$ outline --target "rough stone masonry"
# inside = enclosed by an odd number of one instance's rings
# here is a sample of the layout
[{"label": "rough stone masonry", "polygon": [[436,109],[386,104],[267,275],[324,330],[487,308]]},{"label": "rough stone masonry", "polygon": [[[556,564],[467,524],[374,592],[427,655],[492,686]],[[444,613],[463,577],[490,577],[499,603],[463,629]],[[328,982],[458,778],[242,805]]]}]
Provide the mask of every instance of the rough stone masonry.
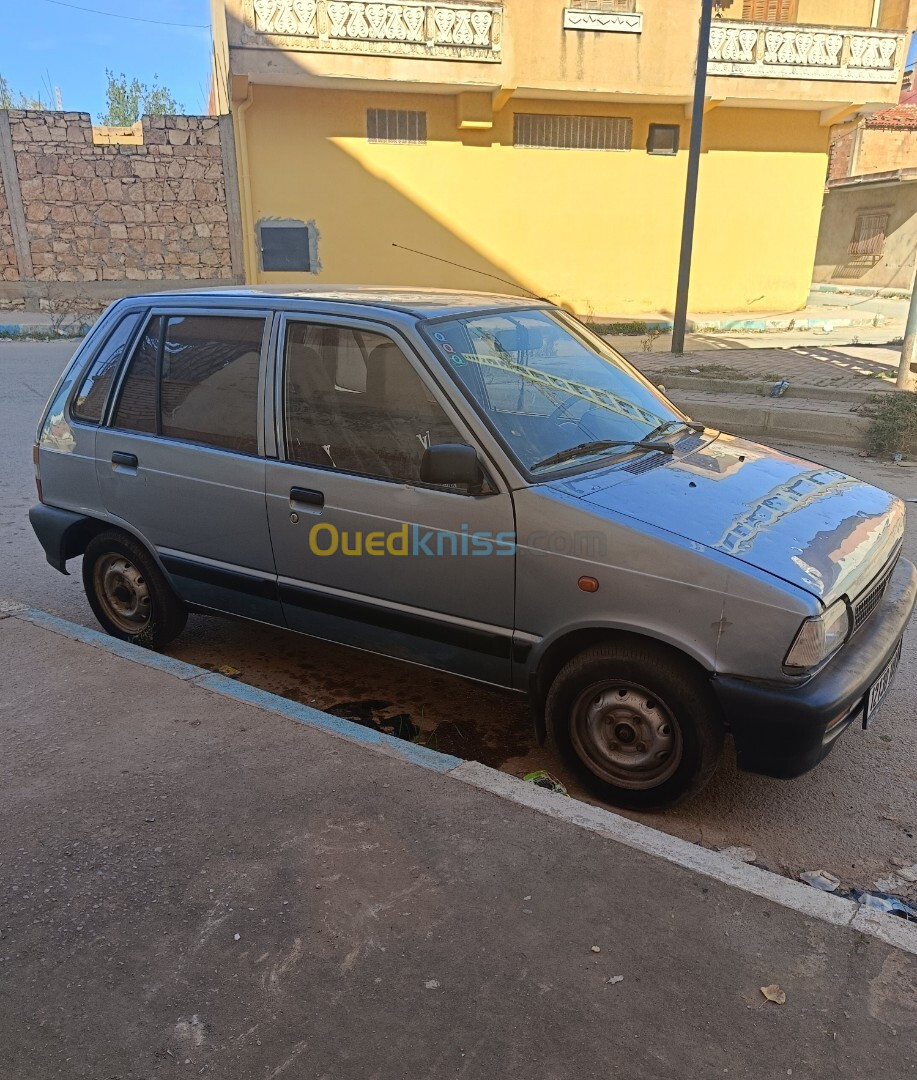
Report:
[{"label": "rough stone masonry", "polygon": [[103,303],[122,293],[180,286],[218,284],[242,279],[239,238],[231,235],[235,218],[227,206],[227,171],[231,187],[235,175],[230,118],[195,116],[150,116],[128,129],[93,128],[87,113],[10,110],[0,114],[0,302],[0,307],[37,308],[51,302],[82,297]]}]

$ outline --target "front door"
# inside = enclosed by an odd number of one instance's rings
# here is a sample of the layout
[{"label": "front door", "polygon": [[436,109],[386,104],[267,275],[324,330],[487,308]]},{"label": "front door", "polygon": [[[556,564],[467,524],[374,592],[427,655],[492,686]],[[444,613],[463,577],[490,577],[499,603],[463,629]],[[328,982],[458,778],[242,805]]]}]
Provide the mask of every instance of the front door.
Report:
[{"label": "front door", "polygon": [[132,527],[155,549],[185,602],[268,622],[282,622],[264,500],[263,420],[259,420],[269,316],[263,312],[211,312],[172,310],[152,313],[127,368],[107,426],[98,430],[96,445],[97,474],[105,509]]},{"label": "front door", "polygon": [[277,395],[281,460],[267,462],[267,507],[282,602],[288,625],[302,632],[508,686],[514,609],[514,521],[511,495],[490,482],[478,493],[433,487],[420,482],[420,464],[425,448],[434,443],[468,442],[457,417],[395,335],[381,327],[288,318],[279,337],[282,353]]}]

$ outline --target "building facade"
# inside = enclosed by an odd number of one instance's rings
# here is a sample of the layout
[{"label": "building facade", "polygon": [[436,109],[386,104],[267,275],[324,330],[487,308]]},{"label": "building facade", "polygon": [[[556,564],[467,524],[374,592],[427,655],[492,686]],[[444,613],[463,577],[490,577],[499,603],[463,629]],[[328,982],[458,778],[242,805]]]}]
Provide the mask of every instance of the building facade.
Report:
[{"label": "building facade", "polygon": [[[250,281],[415,284],[510,291],[497,277],[589,316],[669,312],[674,304],[700,0],[410,0],[400,3],[329,0],[213,0],[215,110],[233,113],[236,136],[246,274]],[[722,0],[712,31],[690,307],[696,312],[788,310],[804,305],[809,290],[832,126],[897,101],[908,35],[917,13],[903,0]]]},{"label": "building facade", "polygon": [[879,112],[837,130],[832,141],[828,181],[824,199],[815,263],[814,281],[847,289],[851,286],[909,292],[917,269],[917,103],[911,90],[904,89],[900,105]]}]

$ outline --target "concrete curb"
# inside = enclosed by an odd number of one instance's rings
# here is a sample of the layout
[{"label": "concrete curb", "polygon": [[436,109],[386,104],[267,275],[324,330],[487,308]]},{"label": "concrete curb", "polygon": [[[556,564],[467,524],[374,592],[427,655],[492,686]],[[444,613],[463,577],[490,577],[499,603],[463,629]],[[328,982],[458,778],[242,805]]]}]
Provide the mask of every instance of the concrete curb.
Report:
[{"label": "concrete curb", "polygon": [[83,324],[78,328],[59,333],[55,333],[49,326],[37,324],[12,324],[0,323],[0,339],[27,340],[35,338],[39,340],[72,340],[84,337],[91,327],[88,323]]},{"label": "concrete curb", "polygon": [[790,408],[766,405],[767,399],[756,399],[747,403],[720,401],[712,394],[686,393],[677,391],[668,393],[673,402],[690,416],[712,428],[755,440],[767,439],[823,446],[837,446],[858,449],[866,446],[870,422],[869,418],[850,412],[830,412],[814,408]]},{"label": "concrete curb", "polygon": [[7,617],[20,619],[61,635],[162,672],[199,687],[276,714],[368,748],[382,752],[580,828],[779,905],[813,919],[852,929],[917,957],[917,924],[862,907],[853,901],[822,892],[804,884],[743,863],[596,806],[553,793],[473,761],[466,761],[401,740],[169,657],[134,646],[40,610],[7,603],[3,609]]},{"label": "concrete curb", "polygon": [[[663,383],[667,392],[675,390],[686,390],[713,395],[722,394],[751,395],[770,399],[774,381],[758,381],[735,379],[717,379],[699,376],[667,374],[641,369],[643,375],[656,384]],[[801,399],[812,401],[863,404],[869,403],[878,395],[897,392],[894,380],[875,379],[875,388],[868,390],[822,386],[811,386],[792,383],[782,396],[782,400]]]},{"label": "concrete curb", "polygon": [[848,294],[881,298],[902,299],[910,299],[911,293],[910,289],[878,288],[874,289],[867,286],[840,286],[823,283],[813,283],[810,291],[815,292]]}]

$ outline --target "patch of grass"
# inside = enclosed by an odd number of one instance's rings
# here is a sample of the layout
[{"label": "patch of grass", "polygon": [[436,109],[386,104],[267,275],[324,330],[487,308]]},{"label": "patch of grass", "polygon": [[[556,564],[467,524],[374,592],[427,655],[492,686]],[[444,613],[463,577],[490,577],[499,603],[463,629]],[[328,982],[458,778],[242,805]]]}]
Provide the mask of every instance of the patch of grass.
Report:
[{"label": "patch of grass", "polygon": [[869,451],[877,456],[889,456],[906,451],[917,438],[917,393],[908,391],[898,391],[890,394],[883,394],[881,399],[874,399],[875,406],[868,434]]}]

